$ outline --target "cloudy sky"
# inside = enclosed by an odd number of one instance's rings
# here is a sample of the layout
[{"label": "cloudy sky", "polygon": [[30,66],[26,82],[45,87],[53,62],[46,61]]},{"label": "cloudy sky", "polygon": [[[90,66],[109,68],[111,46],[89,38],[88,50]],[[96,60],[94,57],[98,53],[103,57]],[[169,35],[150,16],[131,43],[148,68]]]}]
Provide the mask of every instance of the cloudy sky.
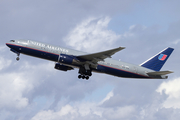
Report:
[{"label": "cloudy sky", "polygon": [[[174,0],[110,0],[32,0],[0,0],[0,120],[85,120],[167,120],[171,119],[176,120],[180,120],[180,76],[179,63],[180,59],[179,55],[180,51],[180,18],[179,14],[180,8],[180,0]],[[23,55],[20,55],[20,61],[16,61],[16,55],[9,50],[5,43],[12,39],[29,39],[83,51],[91,53],[106,50],[117,47],[122,46],[127,48],[113,55],[114,59],[125,61],[134,64],[140,64],[149,58],[167,47],[172,47],[176,49],[161,70],[171,70],[175,72],[169,75],[169,79],[165,80],[126,79],[102,74],[93,73],[93,75],[88,81],[77,78],[78,70],[66,72],[55,70],[53,62],[48,61]]]}]

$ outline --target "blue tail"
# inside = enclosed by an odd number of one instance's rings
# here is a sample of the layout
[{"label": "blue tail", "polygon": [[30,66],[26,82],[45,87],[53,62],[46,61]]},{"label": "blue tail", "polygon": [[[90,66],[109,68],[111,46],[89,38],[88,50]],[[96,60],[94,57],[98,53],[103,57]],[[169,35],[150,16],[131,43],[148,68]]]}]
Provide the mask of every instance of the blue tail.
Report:
[{"label": "blue tail", "polygon": [[156,71],[160,71],[160,70],[163,66],[164,64],[167,60],[173,51],[174,49],[169,47],[165,49],[151,58],[146,61],[139,66],[142,66],[149,69]]}]

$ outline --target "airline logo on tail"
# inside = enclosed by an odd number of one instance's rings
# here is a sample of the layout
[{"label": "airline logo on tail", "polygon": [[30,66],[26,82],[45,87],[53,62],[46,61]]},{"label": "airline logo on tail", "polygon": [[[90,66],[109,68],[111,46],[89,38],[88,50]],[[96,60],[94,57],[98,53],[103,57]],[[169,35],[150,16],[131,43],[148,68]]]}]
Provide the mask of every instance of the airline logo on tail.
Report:
[{"label": "airline logo on tail", "polygon": [[166,58],[168,56],[164,54],[160,54],[158,58],[159,60],[164,61]]}]

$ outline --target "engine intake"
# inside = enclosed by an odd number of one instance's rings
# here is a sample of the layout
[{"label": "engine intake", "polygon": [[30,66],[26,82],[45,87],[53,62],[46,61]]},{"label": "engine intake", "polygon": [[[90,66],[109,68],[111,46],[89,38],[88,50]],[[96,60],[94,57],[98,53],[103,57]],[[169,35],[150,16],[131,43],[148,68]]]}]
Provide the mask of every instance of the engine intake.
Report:
[{"label": "engine intake", "polygon": [[70,55],[62,54],[60,54],[58,62],[66,64],[72,64],[73,60],[74,58],[75,60],[75,57]]},{"label": "engine intake", "polygon": [[59,63],[56,63],[54,68],[58,70],[67,71],[68,70],[72,70],[74,68],[67,66],[63,65]]}]

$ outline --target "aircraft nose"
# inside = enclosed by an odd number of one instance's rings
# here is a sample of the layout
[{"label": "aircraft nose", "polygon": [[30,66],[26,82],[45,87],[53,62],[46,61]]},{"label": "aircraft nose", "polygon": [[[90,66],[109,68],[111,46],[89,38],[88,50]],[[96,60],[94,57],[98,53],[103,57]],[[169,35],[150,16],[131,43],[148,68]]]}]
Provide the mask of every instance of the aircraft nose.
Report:
[{"label": "aircraft nose", "polygon": [[5,44],[8,46],[8,43]]},{"label": "aircraft nose", "polygon": [[10,44],[8,43],[5,44],[9,47],[10,47]]}]

